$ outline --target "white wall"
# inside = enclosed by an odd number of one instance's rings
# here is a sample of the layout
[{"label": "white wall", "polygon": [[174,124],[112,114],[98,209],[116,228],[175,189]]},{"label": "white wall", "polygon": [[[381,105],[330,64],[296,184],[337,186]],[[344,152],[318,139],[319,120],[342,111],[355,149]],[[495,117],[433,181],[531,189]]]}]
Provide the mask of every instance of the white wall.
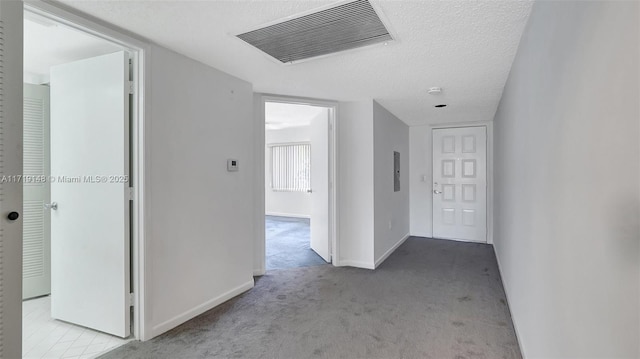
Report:
[{"label": "white wall", "polygon": [[[265,135],[266,140],[265,157],[265,211],[267,215],[274,215],[294,217],[310,218],[311,202],[310,193],[302,192],[283,192],[273,191],[271,187],[271,151],[269,145],[276,144],[310,142],[310,126],[300,126],[274,130],[266,130]],[[324,113],[325,119],[328,113]]]},{"label": "white wall", "polygon": [[[373,269],[383,261],[409,234],[409,127],[373,100],[365,100],[356,102],[344,102],[339,104],[338,125],[339,176],[338,180],[339,206],[338,210],[339,264],[363,268]],[[393,192],[393,151],[401,152],[401,192]],[[391,221],[392,228],[388,229]]]},{"label": "white wall", "polygon": [[432,147],[431,143],[432,131],[432,126],[413,126],[409,128],[410,146],[410,179],[409,183],[410,187],[410,232],[412,236],[428,237],[432,237],[432,187],[431,183],[432,173]]},{"label": "white wall", "polygon": [[[410,218],[409,191],[409,168],[410,164],[409,141],[409,127],[403,122],[375,101],[373,101],[373,110],[374,184],[374,256],[376,266],[389,256],[409,235]],[[400,152],[400,191],[394,193],[394,151]]]},{"label": "white wall", "polygon": [[[148,99],[151,103],[146,123],[146,199],[147,240],[146,257],[147,327],[151,327],[153,337],[248,289],[253,286],[252,269],[253,207],[254,195],[253,184],[253,148],[252,85],[178,54],[152,45],[149,75],[149,90]],[[229,157],[239,160],[239,172],[226,172],[226,161]]]},{"label": "white wall", "polygon": [[373,161],[374,156],[373,137],[373,110],[372,101],[360,101],[358,102],[343,102],[339,104],[337,144],[339,153],[338,158],[338,217],[339,255],[339,264],[374,269],[374,168]]},{"label": "white wall", "polygon": [[523,37],[495,119],[495,247],[514,321],[524,355],[529,358],[604,357],[637,358],[640,354],[639,274],[640,270],[640,218],[639,77],[639,51],[638,2],[536,2]]}]

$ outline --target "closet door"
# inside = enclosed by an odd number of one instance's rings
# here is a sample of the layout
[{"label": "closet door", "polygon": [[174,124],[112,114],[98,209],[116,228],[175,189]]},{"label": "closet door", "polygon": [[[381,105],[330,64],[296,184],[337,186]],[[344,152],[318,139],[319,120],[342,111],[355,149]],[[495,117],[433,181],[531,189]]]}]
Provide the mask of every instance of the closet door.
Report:
[{"label": "closet door", "polygon": [[50,212],[44,208],[50,201],[50,189],[48,178],[50,171],[49,140],[49,87],[40,85],[24,84],[23,125],[23,215],[23,299],[31,298],[50,294],[51,287],[50,240]]}]

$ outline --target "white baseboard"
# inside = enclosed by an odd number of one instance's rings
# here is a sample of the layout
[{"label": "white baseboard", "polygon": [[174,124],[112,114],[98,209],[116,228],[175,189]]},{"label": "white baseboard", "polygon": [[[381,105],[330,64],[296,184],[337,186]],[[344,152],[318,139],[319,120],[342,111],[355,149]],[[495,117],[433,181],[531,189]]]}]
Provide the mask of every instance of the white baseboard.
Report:
[{"label": "white baseboard", "polygon": [[439,237],[432,237],[432,239],[441,240],[445,240],[452,241],[469,243],[473,243],[488,244],[486,241],[481,241],[462,239],[455,238]]},{"label": "white baseboard", "polygon": [[340,260],[339,266],[347,266],[365,269],[375,270],[375,265],[372,263],[363,262],[359,261],[344,260]]},{"label": "white baseboard", "polygon": [[273,212],[266,212],[265,215],[268,216],[288,217],[299,218],[311,219],[310,215],[302,214],[281,213]]},{"label": "white baseboard", "polygon": [[266,271],[263,269],[254,269],[253,272],[253,276],[261,276],[265,275]]},{"label": "white baseboard", "polygon": [[240,294],[241,294],[254,287],[254,280],[252,279],[243,284],[226,292],[215,298],[209,300],[197,306],[162,323],[152,327],[152,335],[150,339],[166,332],[191,319],[215,307]]},{"label": "white baseboard", "polygon": [[379,258],[376,260],[374,265],[376,269],[384,260],[385,260],[401,245],[410,237],[410,234],[407,234],[404,236],[397,242]]},{"label": "white baseboard", "polygon": [[415,231],[411,232],[410,230],[409,236],[420,237],[427,238],[431,238],[432,236],[432,232],[430,231]]},{"label": "white baseboard", "polygon": [[495,245],[492,245],[498,266],[500,276],[502,285],[504,290],[507,303],[514,328],[516,336],[517,341],[520,349],[521,354],[523,359],[527,359],[526,358],[524,347],[521,338],[520,331],[518,330],[518,326],[515,318],[511,309],[512,308],[510,304],[511,302],[509,299],[509,293],[503,279],[502,271],[498,254]]}]

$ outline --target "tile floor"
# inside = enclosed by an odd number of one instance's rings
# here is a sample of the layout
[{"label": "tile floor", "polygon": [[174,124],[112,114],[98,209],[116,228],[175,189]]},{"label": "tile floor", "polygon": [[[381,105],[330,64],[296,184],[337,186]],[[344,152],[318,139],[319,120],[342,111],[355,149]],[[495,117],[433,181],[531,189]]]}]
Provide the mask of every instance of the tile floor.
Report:
[{"label": "tile floor", "polygon": [[94,358],[101,354],[124,344],[130,340],[123,339],[64,322],[52,319],[50,315],[50,296],[23,301],[23,358],[36,359],[46,358],[50,359],[65,358]]}]

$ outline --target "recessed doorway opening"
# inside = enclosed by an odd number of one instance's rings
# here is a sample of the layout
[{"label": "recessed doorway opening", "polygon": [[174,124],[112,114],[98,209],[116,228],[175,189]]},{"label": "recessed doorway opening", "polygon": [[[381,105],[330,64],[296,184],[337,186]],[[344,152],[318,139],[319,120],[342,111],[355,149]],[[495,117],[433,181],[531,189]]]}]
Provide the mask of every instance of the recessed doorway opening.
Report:
[{"label": "recessed doorway opening", "polygon": [[23,172],[21,180],[23,191],[23,238],[22,279],[23,284],[22,349],[23,358],[93,357],[118,346],[139,335],[139,314],[134,306],[139,300],[133,293],[139,282],[137,269],[140,237],[136,231],[140,210],[138,198],[133,190],[140,184],[138,126],[141,120],[139,87],[142,52],[140,48],[130,47],[109,35],[93,32],[89,23],[75,24],[68,20],[72,15],[47,4],[24,5],[24,26]]},{"label": "recessed doorway opening", "polygon": [[265,266],[267,271],[271,270],[331,264],[332,239],[331,234],[330,206],[332,194],[330,187],[332,172],[331,168],[332,138],[331,130],[336,108],[324,105],[273,101],[266,101],[264,105],[265,134]]}]

